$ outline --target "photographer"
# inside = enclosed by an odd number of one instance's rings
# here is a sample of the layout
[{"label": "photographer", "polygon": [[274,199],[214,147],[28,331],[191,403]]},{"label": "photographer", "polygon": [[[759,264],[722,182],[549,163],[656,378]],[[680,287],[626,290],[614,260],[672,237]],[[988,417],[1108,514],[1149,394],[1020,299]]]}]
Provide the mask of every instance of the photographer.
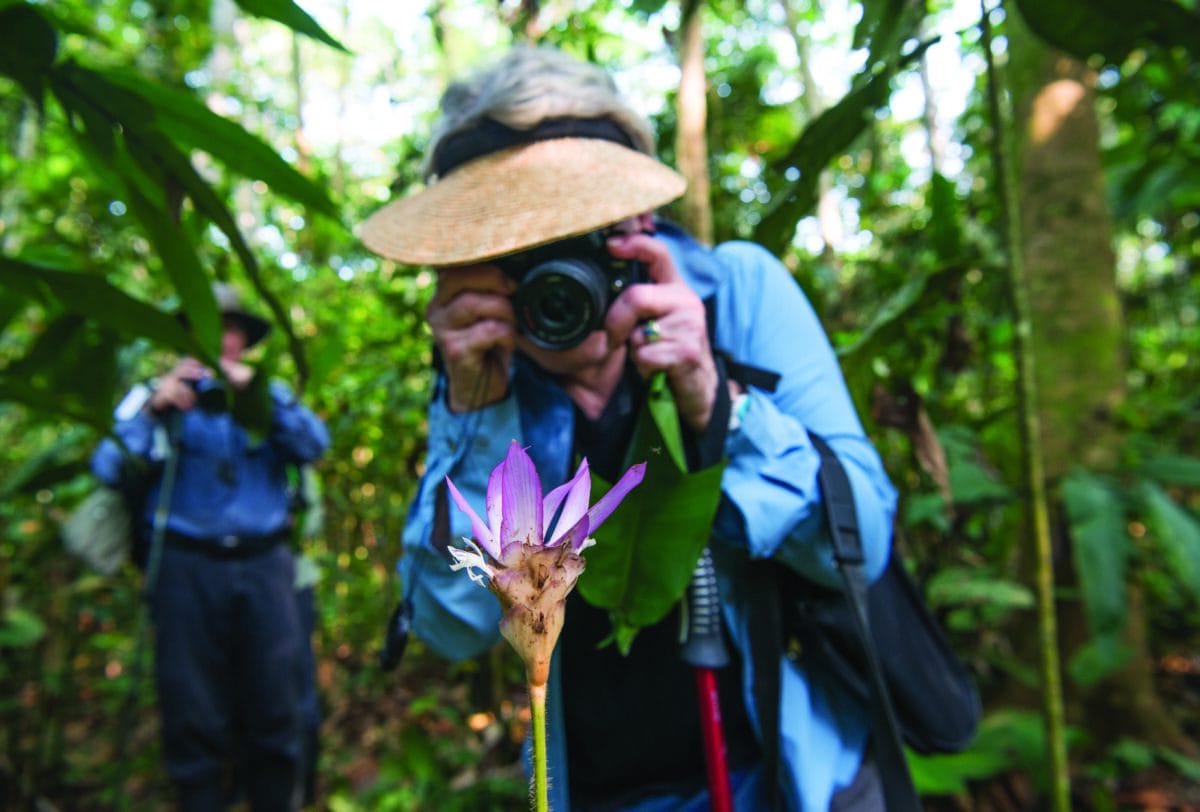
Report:
[{"label": "photographer", "polygon": [[[308,639],[298,608],[291,536],[291,495],[287,468],[314,461],[330,442],[323,423],[296,400],[281,382],[269,383],[270,429],[258,438],[237,422],[231,408],[255,384],[256,371],[242,360],[244,352],[266,337],[270,323],[244,309],[232,287],[218,283],[213,290],[222,318],[221,377],[195,358],[183,358],[151,388],[137,387],[117,408],[114,432],[132,454],[150,463],[151,476],[142,482],[116,441],[105,438],[93,456],[93,470],[103,482],[134,493],[143,510],[137,518],[141,542],[151,540],[162,487],[169,487],[159,564],[150,595],[156,646],[155,666],[166,764],[183,810],[220,810],[228,806],[227,768],[232,767],[254,810],[295,809],[300,785]],[[173,484],[163,482],[168,455],[176,455]]]},{"label": "photographer", "polygon": [[[866,572],[876,578],[888,557],[895,494],[858,420],[828,341],[808,302],[782,265],[759,246],[735,242],[708,249],[650,212],[683,194],[684,179],[654,159],[650,127],[620,99],[605,72],[553,50],[520,48],[446,91],[428,157],[427,188],[382,208],[362,228],[364,243],[384,256],[437,269],[437,288],[426,314],[438,350],[439,378],[430,407],[427,468],[405,529],[400,570],[415,632],[438,652],[453,659],[477,656],[499,639],[497,599],[449,567],[444,545],[472,532],[464,516],[441,505],[441,484],[447,475],[482,516],[488,474],[513,437],[532,455],[547,490],[563,481],[579,456],[611,483],[620,469],[652,375],[663,372],[677,408],[689,467],[695,471],[725,460],[719,507],[710,539],[732,660],[717,676],[733,799],[737,810],[766,810],[777,790],[766,786],[763,741],[778,739],[780,792],[789,809],[879,809],[883,800],[869,752],[867,712],[838,688],[777,657],[767,667],[781,670],[780,730],[760,730],[754,696],[763,597],[747,575],[754,560],[771,558],[826,586],[838,583],[816,477],[820,459],[805,430],[824,435],[847,467],[859,509]],[[610,632],[607,616],[573,593],[550,676],[548,719],[551,807],[560,810],[708,810],[703,740],[691,669],[679,656],[679,612],[639,632],[627,658],[602,643]],[[776,386],[732,371],[752,369],[780,374]],[[433,532],[448,514],[449,533]]]}]

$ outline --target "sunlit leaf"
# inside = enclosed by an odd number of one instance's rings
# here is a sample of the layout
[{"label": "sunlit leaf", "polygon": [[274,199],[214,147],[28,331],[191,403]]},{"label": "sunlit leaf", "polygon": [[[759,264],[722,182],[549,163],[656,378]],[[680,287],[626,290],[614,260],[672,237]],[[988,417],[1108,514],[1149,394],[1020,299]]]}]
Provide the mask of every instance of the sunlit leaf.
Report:
[{"label": "sunlit leaf", "polygon": [[330,35],[306,12],[290,0],[234,0],[247,13],[279,22],[298,32],[349,54],[348,49]]},{"label": "sunlit leaf", "polygon": [[4,609],[2,621],[0,621],[0,647],[9,647],[18,648],[27,647],[35,644],[45,636],[47,630],[44,621],[37,615],[31,611],[21,606],[12,606]]}]

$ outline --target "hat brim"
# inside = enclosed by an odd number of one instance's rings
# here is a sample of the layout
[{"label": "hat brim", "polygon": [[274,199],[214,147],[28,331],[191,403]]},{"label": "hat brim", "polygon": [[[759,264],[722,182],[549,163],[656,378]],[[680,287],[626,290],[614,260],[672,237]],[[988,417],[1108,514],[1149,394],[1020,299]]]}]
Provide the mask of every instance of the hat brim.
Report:
[{"label": "hat brim", "polygon": [[246,337],[245,348],[248,349],[258,344],[268,335],[271,329],[271,323],[260,317],[240,311],[222,313],[223,317],[235,320],[241,327]]},{"label": "hat brim", "polygon": [[451,266],[483,261],[569,237],[585,234],[665,205],[685,193],[686,181],[680,174],[645,154],[603,139],[564,138],[536,142],[491,154],[467,163],[416,193],[386,205],[370,217],[360,228],[360,238],[370,250],[387,258],[414,265]]}]

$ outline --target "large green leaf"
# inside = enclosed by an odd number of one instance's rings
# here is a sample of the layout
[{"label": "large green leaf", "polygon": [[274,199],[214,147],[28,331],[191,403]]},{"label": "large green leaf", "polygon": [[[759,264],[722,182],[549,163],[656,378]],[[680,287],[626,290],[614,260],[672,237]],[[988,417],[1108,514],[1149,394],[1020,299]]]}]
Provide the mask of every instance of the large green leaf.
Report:
[{"label": "large green leaf", "polygon": [[1138,489],[1138,495],[1153,529],[1156,540],[1168,564],[1167,570],[1174,573],[1187,592],[1194,596],[1200,595],[1200,525],[1194,516],[1174,501],[1156,484],[1144,481]]},{"label": "large green leaf", "polygon": [[336,220],[340,216],[337,208],[324,189],[310,180],[285,161],[274,149],[236,123],[217,115],[192,94],[147,81],[142,76],[122,71],[110,71],[105,74],[108,80],[139,96],[153,108],[159,128],[177,142],[209,153],[231,170],[245,177],[262,180],[276,192]]},{"label": "large green leaf", "polygon": [[35,411],[50,415],[82,420],[93,426],[107,426],[113,399],[117,389],[116,342],[110,333],[90,328],[81,315],[69,314],[53,320],[37,336],[24,356],[8,364],[0,372],[0,399],[22,403]]},{"label": "large green leaf", "polygon": [[247,13],[279,22],[300,33],[322,42],[344,52],[349,53],[348,49],[326,32],[311,16],[290,0],[234,0]]},{"label": "large green leaf", "polygon": [[1110,63],[1119,64],[1134,48],[1144,44],[1155,44],[1166,47],[1181,46],[1194,56],[1200,56],[1200,17],[1179,3],[1168,0],[1141,0],[1134,4],[1127,0],[1015,0],[1021,15],[1031,30],[1048,43],[1082,59],[1099,53]]},{"label": "large green leaf", "polygon": [[[124,198],[131,212],[142,224],[180,298],[181,305],[206,356],[216,356],[220,341],[220,319],[207,276],[200,265],[192,238],[175,215],[175,207],[170,198],[176,188],[166,166],[154,160],[156,155],[130,155],[145,144],[127,144],[126,135],[144,131],[153,114],[148,104],[121,88],[106,82],[93,72],[69,63],[57,68],[51,76],[51,87],[68,113],[83,123],[83,131],[73,128],[71,132],[94,166],[102,167],[124,187]],[[161,156],[168,162],[174,162],[173,156]]]},{"label": "large green leaf", "polygon": [[57,49],[58,36],[54,28],[37,9],[29,5],[21,3],[0,9],[0,73],[8,76],[19,84],[40,110],[42,106],[44,91],[44,74],[54,62]]},{"label": "large green leaf", "polygon": [[1124,627],[1126,615],[1126,590],[1127,562],[1131,549],[1126,527],[1126,505],[1120,494],[1105,479],[1081,469],[1072,472],[1062,483],[1062,497],[1068,520],[1077,576],[1085,609],[1093,635],[1099,638],[1114,634]]},{"label": "large green leaf", "polygon": [[62,308],[77,314],[85,315],[127,339],[145,337],[162,346],[193,354],[201,351],[177,317],[130,296],[99,275],[50,267],[0,255],[0,269],[5,272],[0,278],[0,285],[22,293],[26,296],[55,300]]},{"label": "large green leaf", "polygon": [[[587,567],[579,582],[580,595],[594,605],[609,611],[616,642],[623,652],[627,652],[639,628],[660,621],[685,592],[700,554],[708,540],[719,499],[723,466],[718,465],[690,475],[680,468],[668,446],[672,433],[677,434],[677,416],[661,402],[668,396],[664,387],[659,388],[641,414],[627,462],[646,461],[644,481],[630,493],[595,535],[597,544],[586,551]],[[593,476],[593,496],[606,492],[612,485]],[[667,420],[664,433],[656,418]]]},{"label": "large green leaf", "polygon": [[[307,364],[303,345],[292,329],[287,310],[262,280],[256,255],[246,241],[224,201],[193,167],[187,156],[160,130],[151,104],[99,72],[68,64],[59,69],[57,86],[74,99],[76,106],[93,106],[95,117],[119,126],[119,133],[129,143],[126,150],[112,152],[119,159],[130,157],[142,171],[138,172],[122,162],[125,177],[160,176],[168,199],[162,208],[170,215],[176,208],[169,196],[186,193],[200,213],[210,219],[227,237],[259,296],[268,306],[276,322],[286,334],[299,378],[307,378]],[[205,346],[219,339],[219,322],[206,279],[194,260],[177,265],[168,262],[164,253],[164,265],[172,277],[183,304]],[[145,193],[146,200],[133,200],[138,206],[135,211],[152,234],[164,235],[175,221],[171,217],[165,222],[155,215],[157,196]],[[155,241],[160,253],[171,248]],[[138,198],[137,190],[131,190],[130,198]]]}]

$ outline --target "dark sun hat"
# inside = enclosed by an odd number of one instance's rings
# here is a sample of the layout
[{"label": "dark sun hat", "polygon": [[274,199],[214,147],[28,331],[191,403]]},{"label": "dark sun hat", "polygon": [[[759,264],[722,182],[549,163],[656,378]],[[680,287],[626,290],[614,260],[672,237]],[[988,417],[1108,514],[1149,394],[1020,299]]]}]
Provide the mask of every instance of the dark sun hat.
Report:
[{"label": "dark sun hat", "polygon": [[449,266],[482,261],[593,231],[662,206],[684,194],[686,179],[657,160],[618,141],[628,139],[610,135],[616,126],[605,120],[556,119],[547,121],[530,131],[517,131],[488,119],[474,130],[448,139],[439,146],[432,162],[437,177],[421,190],[386,205],[361,225],[360,236],[367,248],[384,257],[413,265]]},{"label": "dark sun hat", "polygon": [[271,331],[271,323],[265,319],[247,310],[235,288],[224,282],[215,282],[212,289],[218,310],[222,317],[235,321],[245,333],[247,349],[260,342]]}]

